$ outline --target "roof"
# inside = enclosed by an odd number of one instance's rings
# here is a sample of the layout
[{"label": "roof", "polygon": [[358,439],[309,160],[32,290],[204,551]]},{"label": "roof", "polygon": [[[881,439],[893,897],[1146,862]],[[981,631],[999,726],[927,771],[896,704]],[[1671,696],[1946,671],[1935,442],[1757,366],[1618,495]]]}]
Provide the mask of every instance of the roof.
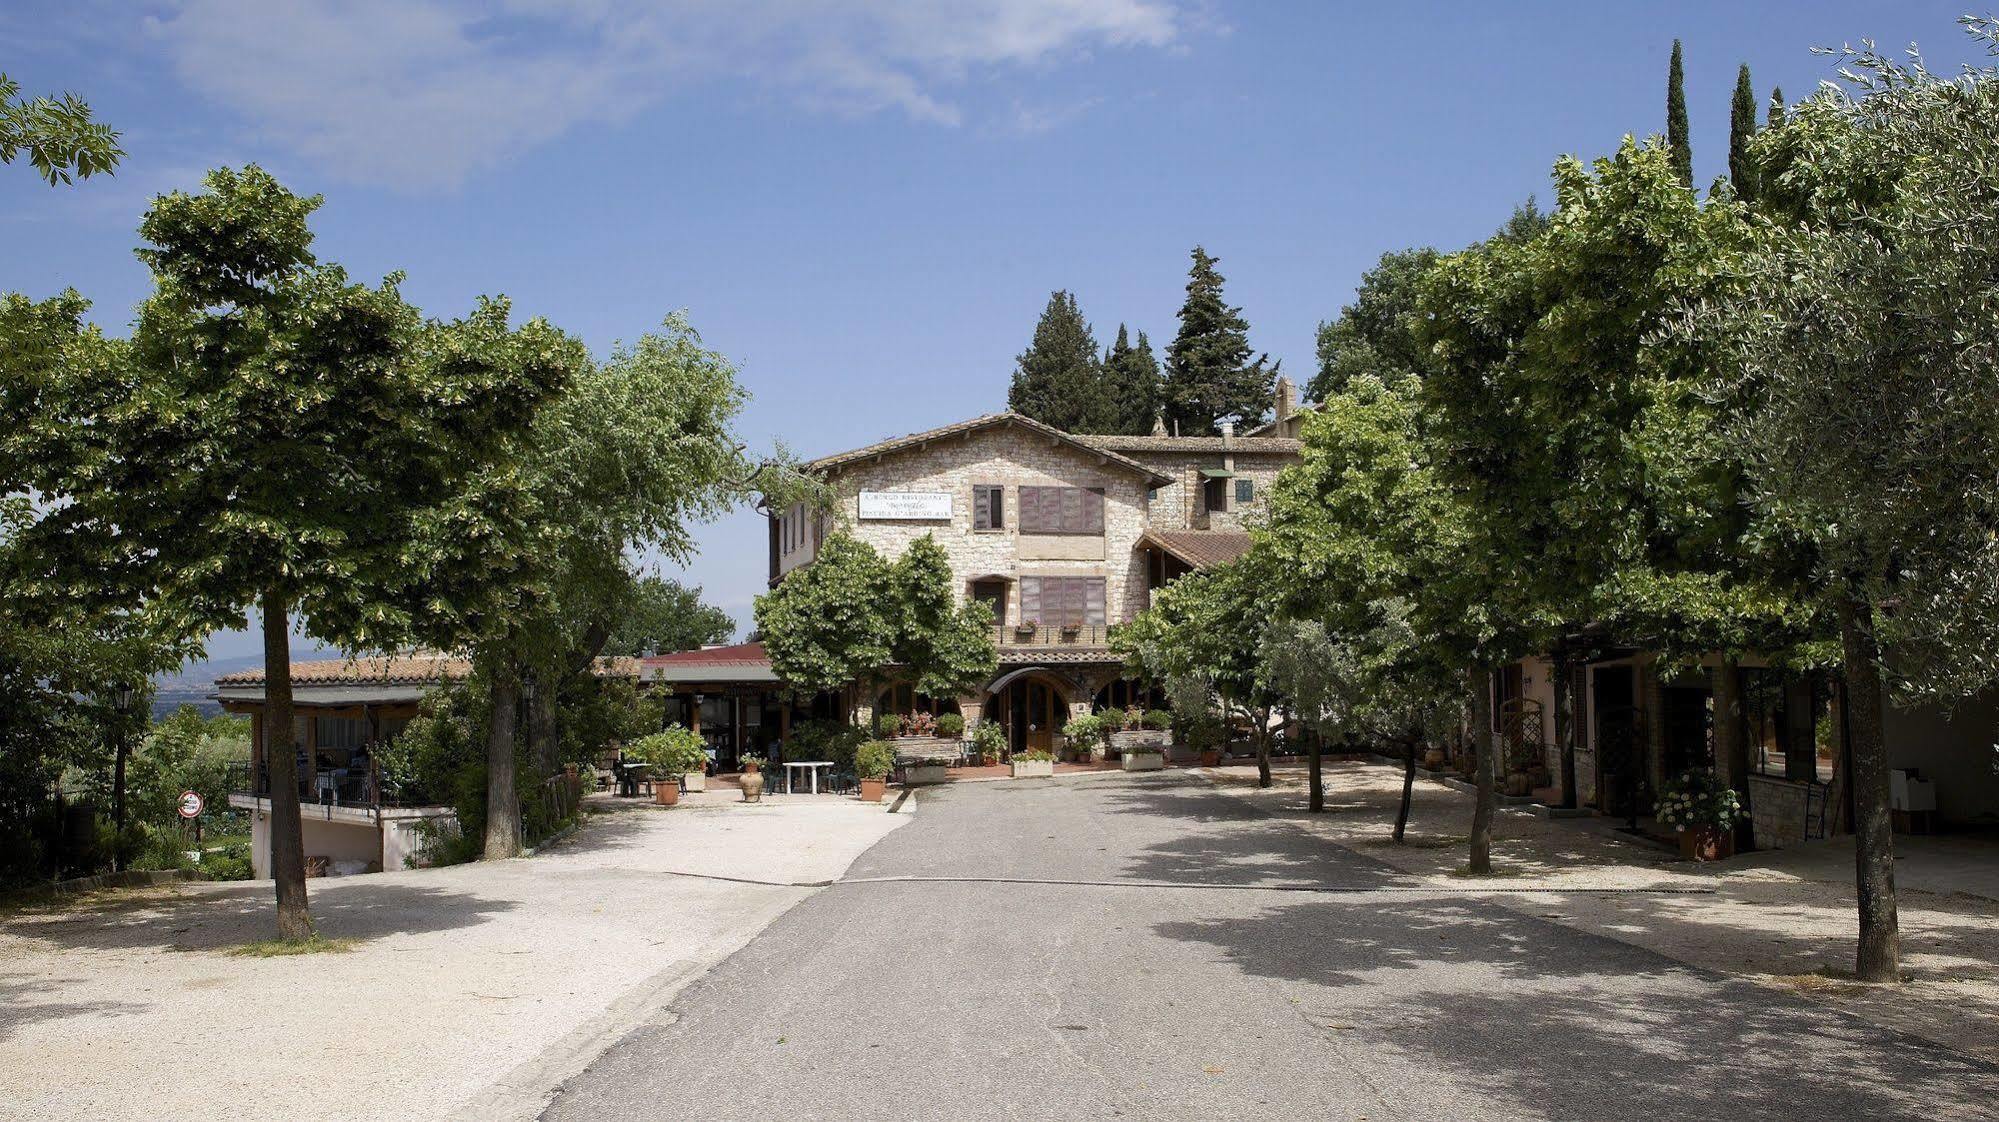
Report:
[{"label": "roof", "polygon": [[778,681],[762,643],[745,643],[648,656],[639,660],[641,680],[686,685],[732,683],[769,683]]},{"label": "roof", "polygon": [[[294,686],[325,685],[426,685],[463,680],[471,675],[472,661],[461,657],[432,654],[406,654],[292,662],[289,675]],[[625,657],[597,658],[592,672],[606,677],[636,677],[639,660]],[[213,684],[219,688],[263,687],[266,671],[260,667],[216,677]]]},{"label": "roof", "polygon": [[809,470],[833,472],[857,462],[923,446],[938,441],[1004,425],[1019,427],[1075,449],[1082,454],[1095,457],[1162,484],[1172,481],[1148,466],[1120,454],[1116,448],[1096,442],[1101,438],[1077,436],[1019,413],[1004,412],[984,415],[950,425],[885,440],[859,448],[818,458],[805,465]]},{"label": "roof", "polygon": [[1085,435],[1075,438],[1101,450],[1123,452],[1231,452],[1241,454],[1298,454],[1302,449],[1302,441],[1294,438],[1246,436],[1161,436]]},{"label": "roof", "polygon": [[649,655],[641,660],[646,668],[657,667],[735,665],[769,665],[769,660],[761,642],[709,647],[660,655]]},{"label": "roof", "polygon": [[1240,557],[1250,549],[1251,539],[1247,532],[1149,529],[1142,535],[1138,544],[1155,546],[1196,569],[1206,569],[1232,561]]}]

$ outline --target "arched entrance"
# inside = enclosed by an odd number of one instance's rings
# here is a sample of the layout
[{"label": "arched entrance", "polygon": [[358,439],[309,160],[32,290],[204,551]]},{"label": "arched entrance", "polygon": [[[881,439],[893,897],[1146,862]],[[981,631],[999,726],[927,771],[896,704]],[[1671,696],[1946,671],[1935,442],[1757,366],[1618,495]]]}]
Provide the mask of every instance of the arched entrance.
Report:
[{"label": "arched entrance", "polygon": [[1068,694],[1065,684],[1053,674],[1039,667],[1012,672],[998,679],[991,688],[991,700],[986,711],[989,719],[998,721],[1006,733],[1010,751],[1053,751],[1059,734],[1069,715]]}]

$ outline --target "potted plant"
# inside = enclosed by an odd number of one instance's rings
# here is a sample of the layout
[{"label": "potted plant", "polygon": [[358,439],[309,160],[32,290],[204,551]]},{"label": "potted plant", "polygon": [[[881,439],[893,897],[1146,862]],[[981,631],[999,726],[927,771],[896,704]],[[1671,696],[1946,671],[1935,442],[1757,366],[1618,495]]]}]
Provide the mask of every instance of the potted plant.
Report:
[{"label": "potted plant", "polygon": [[1103,722],[1095,715],[1085,715],[1072,718],[1065,723],[1061,731],[1073,758],[1080,762],[1092,760],[1103,743]]},{"label": "potted plant", "polygon": [[705,748],[699,735],[682,726],[674,725],[660,732],[643,737],[628,747],[627,752],[646,763],[654,779],[655,800],[661,805],[670,806],[677,803],[680,792],[679,777],[691,773],[699,773],[706,764]]},{"label": "potted plant", "polygon": [[880,802],[885,794],[887,777],[894,767],[896,760],[895,746],[885,740],[873,740],[860,745],[855,754],[855,768],[860,784],[862,801]]},{"label": "potted plant", "polygon": [[876,716],[874,723],[876,735],[883,739],[890,739],[903,734],[904,719],[902,715],[882,713]]},{"label": "potted plant", "polygon": [[1021,641],[1032,640],[1039,630],[1039,620],[1024,619],[1015,626],[1015,634],[1017,639]]},{"label": "potted plant", "polygon": [[1190,747],[1196,751],[1201,767],[1214,767],[1219,765],[1226,730],[1219,718],[1205,714],[1188,723],[1187,738]]},{"label": "potted plant", "polygon": [[1659,824],[1675,828],[1683,857],[1700,861],[1719,860],[1733,855],[1734,827],[1744,815],[1737,792],[1723,785],[1710,770],[1694,769],[1683,773],[1664,787],[1655,805],[1654,815]]},{"label": "potted plant", "polygon": [[965,731],[966,723],[962,715],[954,713],[945,713],[935,718],[935,735],[948,740],[961,740]]},{"label": "potted plant", "polygon": [[1078,622],[1066,622],[1061,625],[1061,631],[1062,637],[1066,640],[1072,641],[1077,638],[1080,632],[1081,624]]},{"label": "potted plant", "polygon": [[1148,720],[1146,715],[1135,710],[1127,712],[1113,710],[1102,713],[1107,729],[1115,722],[1119,727],[1108,735],[1112,745],[1126,758],[1135,754],[1152,758],[1126,768],[1130,770],[1153,770],[1164,766],[1164,756],[1170,740],[1171,715],[1162,711],[1158,714],[1163,720],[1156,721]]},{"label": "potted plant", "polygon": [[747,753],[738,758],[741,772],[740,780],[744,802],[759,802],[765,789],[765,780],[761,772],[764,761],[762,757]]},{"label": "potted plant", "polygon": [[1006,746],[1005,733],[996,721],[984,720],[975,729],[973,737],[974,748],[982,764],[986,766],[995,766],[1003,762]]},{"label": "potted plant", "polygon": [[1046,750],[1036,750],[1027,752],[1015,753],[1012,757],[1012,774],[1014,778],[1031,777],[1048,777],[1053,775],[1053,756]]}]

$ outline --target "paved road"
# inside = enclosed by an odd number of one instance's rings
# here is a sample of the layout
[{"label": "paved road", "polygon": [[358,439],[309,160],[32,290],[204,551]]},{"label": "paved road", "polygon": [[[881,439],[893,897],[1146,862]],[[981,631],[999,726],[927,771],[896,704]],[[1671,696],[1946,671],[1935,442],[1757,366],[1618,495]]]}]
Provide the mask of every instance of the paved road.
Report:
[{"label": "paved road", "polygon": [[842,882],[800,905],[569,1083],[547,1112],[552,1119],[1050,1118],[1635,1119],[1999,1118],[1999,1070],[1762,987],[1692,971],[1651,953],[1539,920],[1468,893],[1397,891],[1406,881],[1387,867],[1274,820],[1187,773],[961,785],[926,794],[916,821],[870,849]]}]

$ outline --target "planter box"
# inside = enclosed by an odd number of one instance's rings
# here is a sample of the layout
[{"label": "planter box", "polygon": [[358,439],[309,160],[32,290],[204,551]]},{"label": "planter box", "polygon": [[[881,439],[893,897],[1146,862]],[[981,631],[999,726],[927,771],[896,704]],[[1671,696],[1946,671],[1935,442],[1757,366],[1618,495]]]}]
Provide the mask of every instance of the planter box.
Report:
[{"label": "planter box", "polygon": [[904,785],[909,786],[940,784],[948,779],[948,767],[940,764],[911,764],[904,767]]},{"label": "planter box", "polygon": [[895,748],[898,760],[906,766],[914,762],[934,757],[957,759],[963,754],[963,744],[961,740],[941,737],[896,737],[889,741]]},{"label": "planter box", "polygon": [[1170,732],[1166,730],[1138,729],[1125,729],[1110,734],[1109,738],[1111,747],[1121,753],[1146,752],[1163,753],[1170,745]]},{"label": "planter box", "polygon": [[702,792],[706,790],[706,774],[702,771],[687,772],[683,777],[683,785],[685,790],[690,793],[697,792]]},{"label": "planter box", "polygon": [[1164,753],[1153,749],[1127,750],[1122,759],[1122,770],[1127,771],[1146,771],[1163,769],[1165,762]]},{"label": "planter box", "polygon": [[1054,770],[1053,761],[1034,761],[1016,760],[1011,765],[1013,778],[1032,777],[1052,777]]}]

